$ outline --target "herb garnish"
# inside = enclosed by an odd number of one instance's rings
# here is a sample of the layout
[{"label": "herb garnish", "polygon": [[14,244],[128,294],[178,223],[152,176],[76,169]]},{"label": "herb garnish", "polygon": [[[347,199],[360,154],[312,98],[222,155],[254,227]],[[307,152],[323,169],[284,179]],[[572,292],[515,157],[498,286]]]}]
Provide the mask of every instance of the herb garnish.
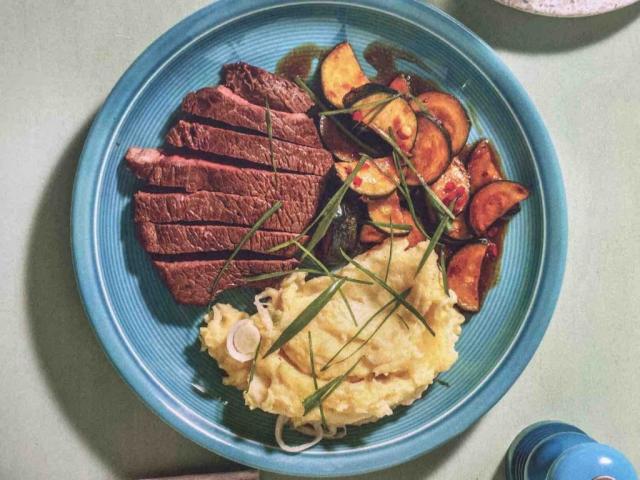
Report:
[{"label": "herb garnish", "polygon": [[[278,201],[264,213],[251,228],[242,238],[231,254],[226,260],[224,264],[217,274],[209,288],[209,293],[214,296],[215,294],[217,286],[220,280],[232,261],[245,244],[265,222],[281,208],[283,204],[281,201]],[[210,310],[213,304],[214,299],[213,296],[208,306],[208,310]]]},{"label": "herb garnish", "polygon": [[256,367],[257,359],[258,361],[258,356],[262,340],[262,338],[260,338],[256,347],[251,368],[250,370],[248,382],[248,387],[249,387],[253,379]]},{"label": "herb garnish", "polygon": [[446,265],[446,261],[445,252],[441,250],[440,254],[439,259],[440,272],[441,271],[443,282],[443,288],[447,295],[449,295],[448,278],[447,270]]},{"label": "herb garnish", "polygon": [[[339,363],[345,361],[351,357],[359,351],[366,346],[373,337],[393,314],[400,306],[400,302],[395,302],[393,308],[387,314],[374,330],[365,340],[365,341],[346,357],[338,362]],[[407,290],[407,295],[409,290]]]},{"label": "herb garnish", "polygon": [[449,383],[436,377],[436,379],[434,381],[448,388],[451,386]]},{"label": "herb garnish", "polygon": [[[324,271],[318,269],[308,268],[298,268],[293,270],[285,271],[271,272],[242,278],[245,282],[257,282],[285,276],[298,272],[308,273],[316,275],[327,275]],[[369,281],[341,275],[330,272],[329,276],[336,279],[348,282],[366,285],[370,285],[373,283]]]},{"label": "herb garnish", "polygon": [[330,116],[334,115],[343,114],[353,113],[371,106],[370,110],[376,107],[383,106],[400,97],[402,94],[394,94],[389,96],[382,99],[364,104],[359,105],[348,108],[332,110],[325,110],[318,113],[318,115],[323,116]]},{"label": "herb garnish", "polygon": [[388,280],[389,273],[391,264],[393,251],[394,235],[394,229],[392,228],[391,227],[390,232],[389,253],[386,266],[384,278],[384,282],[387,282]]},{"label": "herb garnish", "polygon": [[433,191],[413,164],[413,163],[405,154],[395,141],[393,137],[393,133],[390,128],[388,134],[381,133],[381,136],[403,160],[405,163],[416,176],[420,182],[421,185],[425,191],[430,202],[436,209],[450,218],[455,220],[455,216]]},{"label": "herb garnish", "polygon": [[271,111],[269,105],[268,98],[265,97],[265,118],[269,143],[270,158],[274,173],[276,175],[275,180],[277,183],[277,168],[275,160],[273,144],[273,135],[272,126]]},{"label": "herb garnish", "polygon": [[334,202],[332,204],[318,224],[313,234],[307,244],[307,248],[312,251],[324,236],[328,230],[342,201],[355,177],[369,157],[363,155],[352,171],[347,177],[336,193],[331,199],[329,203]]},{"label": "herb garnish", "polygon": [[395,297],[398,302],[399,302],[429,330],[431,334],[435,336],[435,332],[431,328],[422,314],[409,302],[399,293],[376,275],[358,262],[350,257],[341,249],[341,254],[346,260],[368,276],[377,284]]},{"label": "herb garnish", "polygon": [[346,280],[340,280],[333,283],[312,301],[298,315],[287,327],[276,340],[262,358],[264,358],[275,352],[301,331],[304,327],[310,323],[331,299],[342,286]]},{"label": "herb garnish", "polygon": [[[332,116],[328,116],[340,130],[352,141],[357,144],[360,149],[366,154],[372,156],[376,156],[376,151],[363,142],[346,127],[336,118]],[[299,76],[296,76],[295,83],[307,93],[314,103],[318,105],[321,109],[325,111],[329,110],[327,106],[317,98],[317,97],[314,93]]]},{"label": "herb garnish", "polygon": [[315,408],[338,388],[338,387],[348,376],[352,372],[362,359],[361,356],[345,373],[335,378],[307,397],[303,400],[304,412],[303,416]]},{"label": "herb garnish", "polygon": [[429,243],[420,261],[414,276],[417,276],[420,271],[426,262],[428,257],[434,249],[439,240],[448,224],[450,219],[443,215],[432,237],[430,238]]},{"label": "herb garnish", "polygon": [[367,224],[380,228],[388,228],[393,230],[406,231],[410,231],[412,228],[412,226],[408,224],[402,224],[382,222],[372,221],[366,221]]},{"label": "herb garnish", "polygon": [[[330,367],[332,363],[340,354],[349,345],[359,337],[360,333],[379,315],[390,306],[395,303],[399,305],[395,298],[393,298],[381,307],[368,318],[367,320],[360,328],[345,344],[341,346],[335,354],[329,359],[321,369],[323,371]],[[409,293],[411,289],[407,289],[400,293],[405,298]],[[341,360],[340,362],[344,361],[352,356],[356,352],[360,349],[357,349],[348,356]],[[398,307],[394,307],[393,312]]]},{"label": "herb garnish", "polygon": [[[312,336],[310,331],[308,331],[309,348],[310,356],[310,360],[311,370],[314,386],[316,393],[318,390],[318,385],[316,372],[315,367],[315,361],[314,357],[312,340]],[[320,411],[321,419],[323,428],[328,429],[326,419],[322,405],[321,400],[318,406]]]},{"label": "herb garnish", "polygon": [[318,215],[302,232],[292,239],[279,244],[267,250],[267,253],[272,253],[292,245],[309,232],[309,230],[319,222],[323,224],[317,227],[313,236],[307,244],[308,249],[313,249],[326,232],[332,222],[338,207],[356,175],[369,157],[363,154],[358,163],[353,170],[323,208]]},{"label": "herb garnish", "polygon": [[[335,279],[333,275],[329,270],[318,258],[314,256],[312,252],[298,242],[295,242],[295,245],[304,253],[303,259],[309,257],[312,261],[315,264],[328,276]],[[343,292],[340,290],[338,292],[342,299],[349,313],[354,325],[358,326],[357,320],[354,313],[352,309],[349,301]]]},{"label": "herb garnish", "polygon": [[422,235],[426,238],[429,238],[420,220],[417,215],[404,174],[399,162],[397,152],[393,149],[392,155],[396,169],[398,170],[400,178],[400,183],[398,187],[407,204],[409,211],[416,226]]}]

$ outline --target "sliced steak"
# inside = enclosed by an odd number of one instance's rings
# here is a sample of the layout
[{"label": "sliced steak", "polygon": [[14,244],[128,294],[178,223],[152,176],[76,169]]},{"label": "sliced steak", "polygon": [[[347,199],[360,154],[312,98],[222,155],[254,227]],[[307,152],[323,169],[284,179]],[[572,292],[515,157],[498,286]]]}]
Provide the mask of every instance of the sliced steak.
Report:
[{"label": "sliced steak", "polygon": [[267,98],[272,109],[295,113],[303,113],[309,110],[314,104],[309,96],[293,82],[283,77],[243,62],[225,65],[222,70],[222,76],[224,85],[250,102],[259,105],[264,105]]},{"label": "sliced steak", "polygon": [[[294,258],[287,260],[232,260],[218,283],[217,292],[210,292],[209,290],[216,276],[225,263],[225,260],[164,261],[154,260],[153,263],[160,273],[165,283],[175,299],[180,303],[196,305],[207,305],[214,294],[226,289],[245,285],[244,277],[279,271],[286,271],[294,269],[298,263]],[[280,279],[275,279],[271,281],[253,282],[250,284],[259,289],[275,283]]]},{"label": "sliced steak", "polygon": [[[244,128],[268,134],[267,121],[267,110],[264,105],[254,105],[224,86],[221,85],[202,89],[187,95],[182,104],[182,111],[195,116],[224,123],[231,126]],[[288,113],[270,109],[270,114],[272,137],[298,144],[318,148],[323,148],[321,143],[314,121],[303,113]]]},{"label": "sliced steak", "polygon": [[325,149],[307,147],[275,139],[270,142],[266,137],[237,132],[210,126],[181,120],[167,133],[167,142],[176,147],[184,147],[194,150],[244,160],[261,165],[272,166],[270,147],[271,142],[273,149],[273,160],[278,170],[283,170],[324,176],[333,164],[332,154]]},{"label": "sliced steak", "polygon": [[[230,251],[234,250],[244,236],[251,229],[244,227],[221,225],[192,225],[158,224],[147,222],[138,223],[138,232],[140,241],[144,249],[150,253],[167,255],[172,254]],[[242,251],[262,253],[267,253],[270,248],[295,238],[297,234],[289,233],[258,230],[243,246]],[[298,249],[293,245],[273,253],[279,257],[288,258],[293,256]],[[305,243],[309,238],[305,236],[298,241]]]},{"label": "sliced steak", "polygon": [[[273,202],[269,202],[259,198],[212,192],[202,191],[190,194],[176,193],[151,193],[142,191],[135,194],[135,210],[134,217],[136,222],[170,223],[183,222],[216,222],[246,226],[253,226],[260,217],[272,206]],[[282,207],[263,224],[262,229],[294,233],[300,233],[312,220],[315,213],[315,205],[308,203],[284,201]]]},{"label": "sliced steak", "polygon": [[322,177],[279,172],[276,175],[273,171],[244,168],[202,160],[180,155],[168,155],[156,149],[146,149],[133,147],[128,150],[125,158],[128,166],[137,177],[155,186],[181,188],[189,192],[204,190],[262,198],[266,200],[289,200],[319,203],[324,187],[324,181]]}]

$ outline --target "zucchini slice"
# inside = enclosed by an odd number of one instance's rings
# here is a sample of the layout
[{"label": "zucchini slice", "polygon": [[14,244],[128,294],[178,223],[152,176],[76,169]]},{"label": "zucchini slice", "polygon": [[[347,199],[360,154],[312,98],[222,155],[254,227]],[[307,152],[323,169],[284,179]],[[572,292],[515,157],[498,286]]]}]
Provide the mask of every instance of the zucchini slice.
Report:
[{"label": "zucchini slice", "polygon": [[485,233],[488,228],[529,196],[529,190],[522,185],[516,182],[506,181],[503,180],[490,183],[483,187],[474,194],[471,200],[469,208],[469,221],[470,225],[476,233],[480,235]]},{"label": "zucchini slice", "polygon": [[344,96],[350,91],[369,82],[360,65],[350,44],[346,42],[336,45],[322,62],[320,70],[322,89],[325,97],[331,104],[338,108],[344,108],[343,100]]},{"label": "zucchini slice", "polygon": [[385,99],[397,94],[397,92],[383,85],[367,84],[350,92],[344,99],[344,104],[350,108],[363,107],[354,112],[352,116],[355,121],[360,122],[382,136],[387,136],[390,128],[393,133],[397,144],[404,152],[409,152],[413,146],[416,139],[417,129],[417,121],[416,116],[408,102],[402,98],[396,98],[385,103]]},{"label": "zucchini slice", "polygon": [[470,312],[476,312],[480,309],[482,297],[482,293],[480,290],[480,281],[482,272],[482,268],[487,251],[489,245],[482,243],[473,243],[463,247],[455,253],[449,262],[447,270],[448,286],[456,293],[459,307]]},{"label": "zucchini slice", "polygon": [[[400,205],[400,201],[398,193],[394,192],[386,197],[378,199],[372,199],[367,201],[367,207],[370,219],[377,224],[403,224],[405,220],[404,212]],[[409,231],[403,231],[398,229],[394,229],[394,235],[398,236],[407,234]],[[392,231],[389,227],[379,226],[378,228],[383,231],[389,233]]]},{"label": "zucchini slice", "polygon": [[467,167],[470,177],[471,192],[475,192],[489,183],[503,179],[498,166],[496,154],[488,140],[485,139],[478,142],[468,157]]},{"label": "zucchini slice", "polygon": [[388,87],[394,90],[405,95],[411,93],[411,90],[409,80],[404,74],[400,74],[393,78]]},{"label": "zucchini slice", "polygon": [[[351,189],[360,194],[370,197],[382,197],[391,194],[396,188],[398,180],[398,175],[393,160],[389,157],[384,157],[380,158],[366,160],[358,173],[354,178],[350,186]],[[339,178],[344,181],[354,169],[358,162],[344,162],[336,163],[335,166]]]},{"label": "zucchini slice", "polygon": [[[422,101],[431,114],[441,122],[450,136],[453,154],[457,154],[465,145],[470,131],[471,125],[467,112],[457,98],[450,94],[438,91],[429,91],[419,95],[418,99]],[[418,105],[413,105],[414,109],[418,109]]]},{"label": "zucchini slice", "polygon": [[366,224],[361,227],[359,238],[359,242],[367,244],[378,244],[383,242],[388,236],[388,235],[372,225]]},{"label": "zucchini slice", "polygon": [[336,125],[330,118],[321,115],[319,122],[319,132],[325,148],[332,152],[335,157],[340,161],[347,162],[357,162],[360,157],[358,146],[349,139]]},{"label": "zucchini slice", "polygon": [[440,199],[444,204],[448,206],[454,202],[453,209],[453,214],[458,215],[463,212],[470,198],[470,183],[469,176],[465,167],[458,157],[454,157],[451,163],[445,172],[431,186],[432,190]]},{"label": "zucchini slice", "polygon": [[[432,183],[439,178],[448,167],[451,161],[451,146],[449,137],[445,129],[435,120],[422,115],[417,115],[418,126],[416,139],[412,153],[412,161],[416,169],[422,176],[427,183]],[[413,171],[407,170],[406,178],[408,185],[416,185],[420,183]]]}]

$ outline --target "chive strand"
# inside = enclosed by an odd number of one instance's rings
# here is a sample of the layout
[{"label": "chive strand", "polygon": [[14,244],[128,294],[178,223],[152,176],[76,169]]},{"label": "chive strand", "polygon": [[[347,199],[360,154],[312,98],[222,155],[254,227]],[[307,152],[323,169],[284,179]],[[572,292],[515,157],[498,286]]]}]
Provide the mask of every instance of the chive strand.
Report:
[{"label": "chive strand", "polygon": [[423,315],[409,302],[404,298],[394,289],[372,272],[355,260],[351,258],[341,249],[342,256],[350,263],[369,277],[377,284],[391,294],[414,316],[429,330],[431,334],[435,336],[435,333],[429,325]]},{"label": "chive strand", "polygon": [[277,201],[261,216],[251,228],[242,238],[231,254],[226,260],[222,267],[218,272],[209,288],[209,292],[212,296],[207,309],[210,310],[213,304],[217,287],[221,278],[228,268],[231,262],[239,252],[245,244],[265,222],[281,208],[283,204],[281,201]]},{"label": "chive strand", "polygon": [[[357,144],[360,149],[366,154],[372,156],[376,156],[376,151],[362,141],[356,136],[336,118],[332,116],[327,117],[332,120],[337,127],[352,141]],[[319,100],[315,94],[299,76],[296,76],[295,83],[307,93],[314,103],[318,105],[322,109],[326,111],[328,108],[324,103]]]},{"label": "chive strand", "polygon": [[[308,331],[308,335],[310,358],[310,362],[311,370],[315,391],[317,392],[318,388],[318,384],[316,372],[315,367],[315,361],[313,349],[312,336],[310,331]],[[322,425],[325,430],[329,429],[328,428],[326,419],[322,405],[321,400],[318,405],[321,417]]]}]

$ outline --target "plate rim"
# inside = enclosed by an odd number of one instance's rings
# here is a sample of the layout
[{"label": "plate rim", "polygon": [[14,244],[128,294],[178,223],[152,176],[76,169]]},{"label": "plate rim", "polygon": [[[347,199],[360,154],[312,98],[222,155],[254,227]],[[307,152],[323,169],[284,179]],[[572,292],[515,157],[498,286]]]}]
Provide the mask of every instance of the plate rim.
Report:
[{"label": "plate rim", "polygon": [[[538,112],[523,87],[490,47],[462,24],[434,6],[412,0],[388,3],[383,0],[268,0],[252,1],[218,0],[188,16],[158,38],[133,62],[113,88],[93,122],[80,157],[73,188],[71,218],[73,265],[84,309],[104,350],[121,377],[146,404],[169,425],[194,442],[229,459],[260,469],[291,475],[331,476],[360,474],[391,467],[426,453],[457,436],[482,417],[513,385],[534,354],[547,328],[559,295],[565,268],[568,236],[566,200],[560,167],[550,136]],[[539,173],[543,200],[555,208],[542,207],[548,222],[543,243],[556,247],[543,249],[537,293],[532,300],[528,317],[501,363],[483,382],[468,401],[460,405],[455,416],[446,417],[431,428],[375,453],[377,462],[370,462],[371,451],[347,452],[335,458],[336,464],[327,466],[320,456],[295,456],[281,452],[264,454],[239,442],[229,442],[206,433],[154,378],[141,362],[131,363],[136,356],[119,329],[108,300],[103,294],[99,272],[100,266],[95,257],[95,215],[98,203],[95,186],[103,166],[102,159],[124,114],[152,73],[195,39],[241,17],[266,8],[286,8],[298,4],[341,5],[372,8],[415,23],[426,17],[435,17],[442,29],[458,35],[455,42],[467,57],[478,62],[520,120]]]}]

